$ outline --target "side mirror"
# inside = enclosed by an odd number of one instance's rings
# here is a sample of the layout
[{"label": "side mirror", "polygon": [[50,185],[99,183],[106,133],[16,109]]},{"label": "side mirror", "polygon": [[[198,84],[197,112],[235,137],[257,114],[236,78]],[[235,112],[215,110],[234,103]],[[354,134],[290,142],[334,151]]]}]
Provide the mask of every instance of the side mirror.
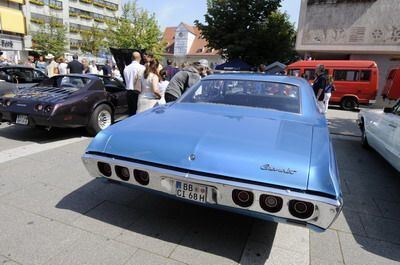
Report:
[{"label": "side mirror", "polygon": [[385,112],[383,113],[392,113],[393,111],[394,110],[390,107],[385,107],[383,111]]}]

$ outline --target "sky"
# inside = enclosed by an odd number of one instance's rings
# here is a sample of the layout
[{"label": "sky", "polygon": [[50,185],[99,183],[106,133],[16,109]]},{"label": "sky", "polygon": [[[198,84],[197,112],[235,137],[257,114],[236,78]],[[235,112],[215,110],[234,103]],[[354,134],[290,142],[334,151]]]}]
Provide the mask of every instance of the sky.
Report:
[{"label": "sky", "polygon": [[[160,26],[162,30],[169,26],[177,26],[181,22],[185,22],[188,24],[193,24],[193,21],[197,19],[204,23],[204,15],[207,11],[206,4],[207,0],[138,0],[137,2],[139,7],[143,8],[155,14]],[[283,0],[281,9],[289,14],[291,22],[297,25],[299,14],[301,0]],[[123,0],[123,2],[127,2],[130,0]]]}]

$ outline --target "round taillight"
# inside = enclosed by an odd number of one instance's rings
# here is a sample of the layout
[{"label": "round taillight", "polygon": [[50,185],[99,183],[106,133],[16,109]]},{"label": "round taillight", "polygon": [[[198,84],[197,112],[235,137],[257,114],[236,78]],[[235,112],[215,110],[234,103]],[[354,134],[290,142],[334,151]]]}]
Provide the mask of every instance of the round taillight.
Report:
[{"label": "round taillight", "polygon": [[111,166],[107,163],[102,162],[98,162],[98,168],[101,174],[102,174],[107,177],[110,177],[112,175],[112,171]]},{"label": "round taillight", "polygon": [[232,192],[232,199],[236,205],[238,205],[242,207],[248,207],[252,205],[254,200],[254,196],[252,192],[243,190],[234,189]]},{"label": "round taillight", "polygon": [[50,105],[48,105],[44,107],[44,111],[46,112],[50,112],[52,110],[52,106]]},{"label": "round taillight", "polygon": [[149,176],[148,172],[141,170],[135,169],[134,172],[134,177],[137,182],[142,185],[148,185],[149,183]]},{"label": "round taillight", "polygon": [[11,106],[11,102],[12,101],[8,100],[6,102],[5,100],[5,104],[7,107]]},{"label": "round taillight", "polygon": [[289,212],[295,217],[302,219],[306,219],[312,216],[312,215],[314,211],[314,206],[312,203],[298,200],[291,200],[289,203]]},{"label": "round taillight", "polygon": [[40,111],[44,110],[43,109],[43,105],[42,104],[39,104],[35,105],[35,110]]},{"label": "round taillight", "polygon": [[264,210],[271,213],[275,213],[280,211],[283,205],[283,201],[281,197],[271,195],[263,194],[262,194],[259,199],[260,207]]},{"label": "round taillight", "polygon": [[130,173],[128,168],[120,166],[116,166],[115,169],[115,171],[118,177],[123,180],[126,181],[128,181],[130,178]]}]

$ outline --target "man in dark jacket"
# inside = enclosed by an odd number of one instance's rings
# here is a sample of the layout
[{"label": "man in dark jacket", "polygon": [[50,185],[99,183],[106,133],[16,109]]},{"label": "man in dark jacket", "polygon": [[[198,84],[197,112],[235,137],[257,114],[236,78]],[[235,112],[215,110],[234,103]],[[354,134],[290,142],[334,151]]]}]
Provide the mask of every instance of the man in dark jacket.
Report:
[{"label": "man in dark jacket", "polygon": [[327,75],[326,77],[324,65],[317,65],[315,72],[316,73],[316,77],[313,83],[313,90],[317,100],[318,106],[321,112],[321,114],[324,110],[324,94],[325,88],[327,85]]},{"label": "man in dark jacket", "polygon": [[208,68],[208,62],[196,62],[190,66],[186,67],[180,71],[176,74],[174,76],[169,83],[166,89],[165,95],[165,99],[167,103],[177,100],[186,90],[186,89],[190,87],[200,80],[202,76],[206,75],[206,72]]}]

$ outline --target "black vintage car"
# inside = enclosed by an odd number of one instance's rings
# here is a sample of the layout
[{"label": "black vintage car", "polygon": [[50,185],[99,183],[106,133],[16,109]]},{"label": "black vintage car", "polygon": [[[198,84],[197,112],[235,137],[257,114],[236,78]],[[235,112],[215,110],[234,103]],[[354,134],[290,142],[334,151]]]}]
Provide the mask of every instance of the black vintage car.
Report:
[{"label": "black vintage car", "polygon": [[128,109],[126,91],[124,84],[115,78],[102,76],[88,75],[59,75],[46,80],[31,88],[27,88],[3,95],[0,99],[0,120],[6,121],[17,124],[34,127],[36,126],[45,127],[67,127],[71,128],[80,127],[86,127],[89,133],[93,135],[109,126],[117,119],[127,114]]}]

